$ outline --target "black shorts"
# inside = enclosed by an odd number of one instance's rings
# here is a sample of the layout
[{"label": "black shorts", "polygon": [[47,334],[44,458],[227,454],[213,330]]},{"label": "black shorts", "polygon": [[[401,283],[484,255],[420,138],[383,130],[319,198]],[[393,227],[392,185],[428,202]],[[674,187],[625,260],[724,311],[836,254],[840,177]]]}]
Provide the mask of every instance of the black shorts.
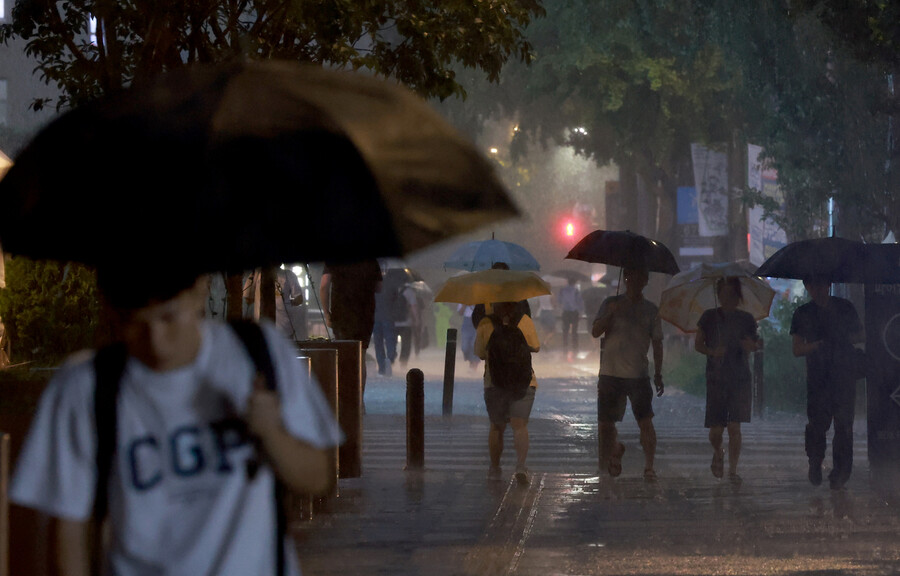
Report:
[{"label": "black shorts", "polygon": [[502,427],[513,417],[525,419],[527,421],[530,416],[535,397],[535,386],[529,386],[524,397],[516,400],[510,391],[492,386],[484,389],[484,398],[490,421],[494,426]]},{"label": "black shorts", "polygon": [[600,375],[598,383],[598,421],[603,422],[619,422],[623,420],[626,408],[626,402],[630,400],[635,419],[639,421],[645,418],[654,416],[652,406],[653,392],[649,377],[632,379]]},{"label": "black shorts", "polygon": [[717,427],[724,427],[731,422],[751,422],[752,392],[749,371],[745,374],[733,375],[717,378],[707,373],[706,409],[704,426],[708,428]]}]

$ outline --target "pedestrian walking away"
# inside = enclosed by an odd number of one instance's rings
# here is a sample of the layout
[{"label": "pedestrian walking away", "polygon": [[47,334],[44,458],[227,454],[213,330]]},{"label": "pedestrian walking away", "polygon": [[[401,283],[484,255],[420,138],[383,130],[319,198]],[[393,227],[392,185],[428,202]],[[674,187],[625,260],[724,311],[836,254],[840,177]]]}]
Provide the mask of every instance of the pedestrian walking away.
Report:
[{"label": "pedestrian walking away", "polygon": [[469,365],[471,372],[477,370],[480,360],[474,349],[477,329],[472,324],[472,316],[475,306],[471,305],[459,305],[456,312],[462,316],[460,328],[460,333],[459,344],[465,360]]},{"label": "pedestrian walking away", "polygon": [[375,306],[373,330],[371,341],[374,351],[379,375],[386,376],[392,376],[392,367],[397,358],[397,321],[406,319],[403,312],[408,312],[406,300],[400,295],[404,284],[394,274],[389,277],[383,275],[382,289],[375,293]]},{"label": "pedestrian walking away", "polygon": [[401,366],[406,369],[413,348],[418,356],[420,342],[421,320],[420,316],[421,312],[416,291],[411,285],[405,284],[400,288],[396,305],[404,307],[405,313],[398,313],[395,317],[394,325],[396,333],[399,338],[399,344],[400,348],[398,356]]},{"label": "pedestrian walking away", "polygon": [[711,470],[715,478],[723,478],[725,453],[723,446],[724,430],[728,429],[728,478],[732,483],[740,484],[741,480],[737,470],[742,446],[741,422],[750,422],[752,404],[749,354],[762,348],[763,343],[758,335],[757,323],[751,314],[737,308],[743,299],[740,279],[732,276],[717,279],[715,288],[720,307],[704,311],[697,324],[698,328],[694,346],[696,351],[707,356],[706,369],[706,408],[704,426],[709,429],[709,438],[713,451]]},{"label": "pedestrian walking away", "polygon": [[[270,321],[239,326],[202,318],[208,296],[206,279],[172,273],[130,278],[102,268],[98,272],[98,286],[112,309],[117,343],[94,352],[71,355],[46,388],[16,466],[9,496],[18,504],[41,511],[52,518],[54,559],[63,574],[284,574],[296,576],[300,573],[296,550],[284,533],[279,498],[281,486],[303,494],[327,494],[335,481],[333,453],[343,438],[325,397],[297,360],[296,349]],[[110,538],[100,538],[105,518]],[[254,328],[252,341],[245,328]]]},{"label": "pedestrian walking away", "polygon": [[504,435],[507,424],[512,427],[516,460],[515,477],[518,483],[527,484],[529,480],[526,462],[529,446],[528,422],[533,405],[538,384],[531,363],[531,353],[540,351],[540,344],[534,324],[530,317],[521,313],[521,309],[517,302],[493,303],[493,313],[483,318],[477,329],[474,349],[477,356],[485,361],[484,380],[484,399],[490,422],[488,443],[490,460],[489,476],[498,480],[501,475],[501,458],[504,447]]},{"label": "pedestrian walking away", "polygon": [[624,270],[625,293],[604,299],[592,324],[592,337],[603,337],[600,371],[598,382],[598,416],[601,472],[604,468],[615,478],[621,474],[625,447],[617,438],[616,423],[622,421],[629,400],[640,431],[640,440],[645,459],[643,478],[648,481],[656,481],[654,465],[657,439],[652,419],[654,415],[652,407],[653,392],[649,376],[648,350],[652,345],[654,365],[654,383],[658,397],[663,395],[664,387],[661,371],[663,359],[663,336],[657,306],[644,298],[643,291],[648,282],[648,271],[640,269],[630,268]]},{"label": "pedestrian walking away", "polygon": [[[326,325],[333,330],[335,337],[340,340],[357,340],[361,342],[363,355],[368,349],[374,326],[375,304],[375,294],[381,290],[383,279],[380,265],[375,258],[359,262],[341,264],[325,262],[323,274],[319,289],[321,304],[325,318]],[[367,376],[366,362],[362,362],[362,390],[364,407],[364,395]]]},{"label": "pedestrian walking away", "polygon": [[[561,311],[561,318],[563,341],[563,355],[566,361],[572,362],[578,353],[578,326],[580,318],[584,311],[584,302],[575,278],[571,277],[567,279],[567,285],[559,289],[558,300]],[[569,346],[571,337],[571,350]]]},{"label": "pedestrian walking away", "polygon": [[[308,338],[305,317],[303,313],[304,295],[299,279],[295,273],[288,268],[277,268],[275,282],[275,324],[291,341],[302,341]],[[258,269],[245,275],[243,291],[244,309],[244,318],[260,319],[260,286],[261,270]]]},{"label": "pedestrian walking away", "polygon": [[805,446],[808,459],[808,479],[814,486],[822,483],[822,467],[826,452],[826,434],[833,422],[834,428],[832,455],[833,467],[828,477],[831,489],[841,489],[851,476],[853,453],[853,429],[855,405],[855,383],[859,376],[854,345],[864,342],[865,334],[856,309],[850,301],[830,294],[831,282],[824,278],[811,277],[802,281],[812,301],[801,306],[794,312],[790,332],[792,336],[792,351],[795,357],[805,357],[807,372],[807,412],[808,422],[805,429]]}]

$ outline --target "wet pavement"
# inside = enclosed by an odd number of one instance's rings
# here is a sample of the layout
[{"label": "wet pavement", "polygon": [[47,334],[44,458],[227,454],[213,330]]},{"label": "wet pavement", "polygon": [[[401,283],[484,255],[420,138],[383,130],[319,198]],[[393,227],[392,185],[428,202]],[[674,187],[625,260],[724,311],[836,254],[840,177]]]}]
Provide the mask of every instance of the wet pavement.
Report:
[{"label": "wet pavement", "polygon": [[362,477],[340,480],[336,495],[310,518],[292,523],[305,575],[643,575],[900,575],[900,497],[871,487],[866,459],[865,422],[856,422],[854,474],[843,491],[808,484],[801,415],[771,413],[744,426],[744,449],[739,468],[741,484],[715,479],[709,471],[711,453],[703,423],[703,400],[672,389],[654,403],[658,438],[657,483],[645,482],[637,427],[629,411],[618,430],[627,448],[620,478],[597,474],[595,360],[572,364],[534,361],[540,384],[531,421],[530,484],[522,487],[511,479],[514,457],[509,433],[503,458],[504,476],[498,480],[488,479],[487,432],[479,376],[458,364],[452,417],[441,415],[443,357],[437,350],[408,364],[422,369],[426,375],[425,469],[406,471],[405,372],[396,367],[394,378],[371,376],[366,394]]}]

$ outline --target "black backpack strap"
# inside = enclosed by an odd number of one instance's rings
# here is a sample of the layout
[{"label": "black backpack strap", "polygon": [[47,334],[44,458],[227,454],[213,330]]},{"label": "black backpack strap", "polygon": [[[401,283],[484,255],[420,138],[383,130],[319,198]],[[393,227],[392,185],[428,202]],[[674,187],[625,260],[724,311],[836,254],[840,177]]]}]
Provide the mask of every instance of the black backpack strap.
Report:
[{"label": "black backpack strap", "polygon": [[[257,322],[243,320],[233,320],[230,324],[243,343],[256,366],[258,373],[264,375],[267,389],[276,390],[275,372],[270,353],[261,328]],[[286,572],[284,541],[286,530],[286,518],[284,510],[284,487],[276,475],[275,486],[276,525],[277,530],[276,539],[277,576],[283,576]]]},{"label": "black backpack strap", "polygon": [[117,438],[117,421],[116,404],[120,381],[124,371],[128,355],[124,344],[118,343],[97,350],[94,360],[94,366],[96,377],[94,396],[95,429],[97,440],[96,465],[97,475],[93,505],[90,550],[91,556],[92,572],[99,575],[102,562],[102,527],[108,511],[108,488]]}]

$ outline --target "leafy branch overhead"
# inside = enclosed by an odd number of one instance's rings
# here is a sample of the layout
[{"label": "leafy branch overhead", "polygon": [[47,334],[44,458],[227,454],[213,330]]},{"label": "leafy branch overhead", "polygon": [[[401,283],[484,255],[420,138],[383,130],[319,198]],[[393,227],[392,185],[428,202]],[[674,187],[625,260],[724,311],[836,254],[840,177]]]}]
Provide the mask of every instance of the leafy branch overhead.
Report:
[{"label": "leafy branch overhead", "polygon": [[491,81],[496,81],[504,64],[511,58],[526,62],[532,58],[532,47],[523,34],[527,24],[544,13],[539,0],[199,0],[186,3],[180,0],[159,0],[137,3],[112,0],[73,0],[61,4],[44,0],[19,0],[12,11],[13,21],[0,27],[0,41],[16,37],[26,40],[26,52],[39,61],[38,69],[45,82],[58,86],[62,93],[56,108],[76,105],[152,77],[163,71],[196,62],[219,62],[236,58],[287,59],[349,69],[361,69],[395,79],[427,97],[465,96],[465,90],[453,71],[459,67],[479,70]]}]

